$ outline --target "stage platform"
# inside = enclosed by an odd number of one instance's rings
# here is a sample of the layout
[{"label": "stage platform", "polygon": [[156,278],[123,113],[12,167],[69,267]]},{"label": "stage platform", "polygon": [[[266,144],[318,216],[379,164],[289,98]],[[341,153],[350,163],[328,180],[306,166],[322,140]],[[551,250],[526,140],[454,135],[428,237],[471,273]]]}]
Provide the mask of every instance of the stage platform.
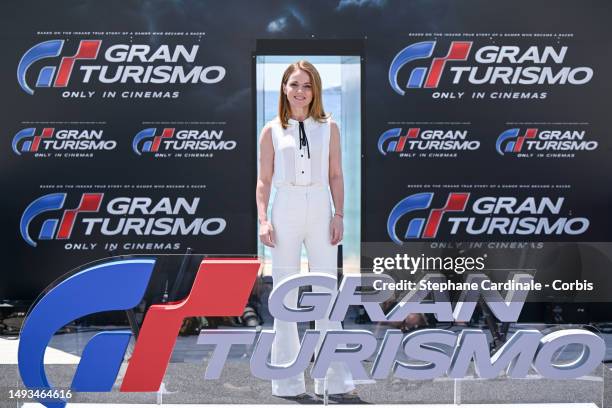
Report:
[{"label": "stage platform", "polygon": [[[458,381],[442,378],[431,381],[409,381],[389,378],[383,381],[366,381],[357,384],[359,399],[352,403],[405,406],[445,408],[454,406],[452,402],[460,400],[463,408],[484,407],[530,408],[567,407],[584,408],[597,406],[601,408],[612,406],[612,379],[611,366],[603,364],[597,374],[577,380],[548,380],[532,376],[525,379],[514,380],[505,378],[486,380],[469,377]],[[165,393],[120,393],[118,389],[128,363],[123,364],[112,393],[75,393],[68,407],[126,406],[133,408],[140,406],[171,406],[191,404],[204,404],[208,408],[219,406],[209,404],[231,404],[282,405],[299,403],[292,400],[272,396],[270,382],[252,377],[249,368],[248,349],[235,346],[219,380],[204,380],[203,376],[208,362],[210,347],[196,344],[197,336],[178,337],[173,355],[164,379]],[[55,335],[47,352],[45,369],[50,380],[55,386],[67,388],[70,384],[79,360],[78,356],[89,339],[96,331]],[[23,389],[18,372],[16,355],[18,338],[0,338],[0,387],[4,396],[0,401],[0,407],[18,407],[16,401],[7,402],[8,389]],[[324,400],[314,394],[312,381],[307,374],[307,390],[310,398],[299,402],[303,404],[322,404]],[[592,401],[598,404],[581,404],[561,405],[567,402],[581,402]],[[605,390],[603,403],[595,396],[600,395],[603,386]],[[500,401],[511,402],[511,405],[493,405]],[[330,400],[330,404],[340,403]],[[35,407],[28,403],[25,407]],[[609,349],[608,359],[612,354]],[[612,339],[606,343],[612,344]]]}]

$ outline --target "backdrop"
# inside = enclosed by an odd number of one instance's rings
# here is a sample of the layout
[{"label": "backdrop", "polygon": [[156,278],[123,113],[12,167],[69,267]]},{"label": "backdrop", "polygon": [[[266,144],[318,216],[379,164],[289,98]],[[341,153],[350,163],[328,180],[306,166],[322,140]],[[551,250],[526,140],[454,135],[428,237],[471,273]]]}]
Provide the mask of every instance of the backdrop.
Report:
[{"label": "backdrop", "polygon": [[53,280],[70,269],[113,253],[182,253],[190,246],[196,253],[251,254],[257,253],[254,189],[256,177],[253,59],[257,40],[359,40],[363,44],[362,123],[362,189],[361,220],[362,266],[368,267],[373,256],[394,252],[488,251],[491,266],[526,268],[571,246],[584,265],[585,243],[597,246],[590,259],[602,260],[594,270],[607,265],[612,178],[606,100],[611,90],[610,4],[606,2],[535,1],[522,8],[512,2],[468,1],[386,1],[378,0],[225,2],[185,1],[72,1],[4,3],[1,7],[3,59],[0,68],[2,95],[0,161],[3,193],[0,246],[4,263],[0,298],[32,299]]}]

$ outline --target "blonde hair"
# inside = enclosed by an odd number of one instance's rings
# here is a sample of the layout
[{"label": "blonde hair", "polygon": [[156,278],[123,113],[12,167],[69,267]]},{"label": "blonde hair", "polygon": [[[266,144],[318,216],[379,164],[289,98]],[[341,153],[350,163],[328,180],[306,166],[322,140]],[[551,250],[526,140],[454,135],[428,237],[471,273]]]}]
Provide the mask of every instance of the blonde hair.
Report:
[{"label": "blonde hair", "polygon": [[283,128],[287,128],[291,113],[289,102],[284,92],[284,87],[287,83],[291,74],[298,70],[304,70],[309,76],[311,81],[313,97],[309,107],[308,115],[318,122],[323,122],[330,116],[324,113],[322,101],[322,83],[319,73],[313,64],[303,59],[288,66],[284,73],[282,78],[280,91],[278,111],[278,116]]}]

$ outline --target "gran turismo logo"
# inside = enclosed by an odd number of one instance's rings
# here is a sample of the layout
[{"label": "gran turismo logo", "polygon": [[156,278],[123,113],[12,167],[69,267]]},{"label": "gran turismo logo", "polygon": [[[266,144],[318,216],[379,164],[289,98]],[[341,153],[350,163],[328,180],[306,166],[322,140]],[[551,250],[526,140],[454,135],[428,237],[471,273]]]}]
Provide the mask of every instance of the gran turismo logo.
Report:
[{"label": "gran turismo logo", "polygon": [[401,154],[405,152],[429,152],[433,151],[444,152],[471,151],[479,149],[481,143],[477,140],[470,140],[468,130],[462,129],[426,129],[411,127],[404,131],[402,128],[394,128],[386,130],[380,135],[377,145],[379,151],[382,155],[395,154]]},{"label": "gran turismo logo", "polygon": [[132,150],[138,155],[142,155],[143,152],[150,153],[156,153],[158,152],[163,139],[170,139],[174,136],[175,128],[164,128],[161,134],[156,136],[157,128],[147,128],[137,133],[132,142]]},{"label": "gran turismo logo", "polygon": [[[67,87],[75,65],[75,61],[80,60],[92,60],[97,58],[102,40],[81,40],[77,51],[73,56],[62,57],[58,70],[56,66],[45,66],[40,70],[34,87],[41,87],[46,88],[50,87],[59,88]],[[50,40],[38,44],[29,49],[22,57],[18,65],[17,72],[17,76],[18,82],[22,89],[32,96],[35,92],[26,80],[26,74],[31,65],[42,59],[58,57],[60,55],[64,45],[64,40]]]},{"label": "gran turismo logo", "polygon": [[43,128],[40,135],[36,135],[36,128],[27,128],[21,130],[15,134],[12,143],[12,149],[16,155],[20,155],[24,152],[34,153],[38,152],[43,139],[51,139],[54,133],[55,128]]},{"label": "gran turismo logo", "polygon": [[[545,236],[550,235],[580,235],[588,230],[590,223],[589,218],[568,216],[573,212],[562,211],[566,197],[544,197],[486,196],[474,198],[467,192],[450,192],[443,207],[430,209],[434,198],[434,192],[425,192],[410,195],[400,200],[391,210],[387,220],[387,233],[392,241],[400,245],[406,240],[429,239],[439,238],[440,232],[444,225],[444,233],[452,236],[462,234],[473,236],[510,235],[524,236],[535,235]],[[413,216],[409,220],[404,234],[400,236],[397,231],[399,228],[398,224],[406,215]],[[429,210],[425,218],[417,215],[422,210]],[[472,197],[471,204],[468,208],[468,203]]]},{"label": "gran turismo logo", "polygon": [[598,149],[598,142],[595,140],[590,140],[586,139],[586,130],[582,129],[549,129],[527,128],[522,133],[520,128],[512,128],[503,131],[498,137],[495,145],[497,153],[503,156],[509,154],[519,155],[522,153],[546,153],[554,157],[555,155],[572,154],[579,151],[592,151]]},{"label": "gran turismo logo", "polygon": [[523,135],[519,135],[520,129],[518,128],[515,128],[506,130],[500,134],[496,142],[496,151],[502,156],[506,153],[520,153],[526,140],[535,138],[538,130],[537,128],[528,128]]},{"label": "gran turismo logo", "polygon": [[[64,210],[61,218],[55,217],[43,220],[37,236],[38,240],[69,240],[78,224],[78,231],[85,236],[97,238],[119,236],[156,237],[218,235],[225,230],[227,222],[224,218],[218,217],[205,218],[197,216],[201,197],[188,198],[179,196],[155,198],[144,196],[119,196],[103,202],[104,193],[82,193],[78,207]],[[30,231],[32,221],[41,214],[64,209],[68,193],[52,193],[37,198],[24,210],[20,223],[20,233],[25,242],[33,247],[37,247],[36,235]]]},{"label": "gran turismo logo", "polygon": [[[66,240],[70,238],[78,213],[99,212],[104,193],[86,193],[82,194],[80,202],[77,208],[65,210],[62,215],[61,220],[57,218],[46,219],[43,223],[38,235],[38,240],[51,240],[53,239]],[[35,200],[25,209],[20,222],[20,233],[22,238],[31,246],[36,247],[38,243],[30,236],[30,224],[34,218],[43,213],[62,209],[66,200],[67,193],[52,193],[41,197]]]},{"label": "gran turismo logo", "polygon": [[[434,58],[429,67],[416,67],[411,72],[405,88],[437,88],[447,61],[466,61],[473,43],[469,41],[453,41],[446,55],[442,57]],[[391,63],[388,76],[389,82],[393,90],[400,95],[404,95],[405,91],[398,83],[398,75],[401,69],[406,65],[417,60],[431,58],[437,41],[425,41],[410,45],[399,52],[395,57]]]},{"label": "gran turismo logo", "polygon": [[[80,40],[76,51],[73,55],[61,56],[65,45],[65,40],[56,39],[38,43],[24,53],[17,66],[17,81],[21,88],[30,95],[34,95],[36,88],[67,88],[76,69],[81,75],[76,81],[85,84],[95,82],[106,85],[111,84],[198,84],[212,84],[220,82],[225,76],[226,70],[221,66],[197,66],[196,59],[199,49],[199,44],[184,45],[180,44],[171,46],[164,44],[154,47],[148,44],[120,43],[111,44],[102,51],[102,40]],[[29,70],[40,61],[61,57],[59,64],[45,65],[36,73],[29,74]],[[32,77],[36,78],[35,82],[29,83]]]},{"label": "gran turismo logo", "polygon": [[[439,87],[443,76],[449,76],[449,83],[455,85],[464,83],[471,86],[492,85],[582,85],[587,83],[593,78],[593,68],[586,66],[565,65],[569,47],[561,45],[529,45],[525,46],[489,44],[473,48],[473,41],[452,41],[445,55],[432,58],[438,41],[422,41],[405,47],[395,55],[389,67],[388,80],[393,91],[400,95],[405,95],[405,89],[434,89]],[[406,85],[399,83],[399,74],[406,65],[411,65],[416,61],[429,59],[433,58],[429,66],[418,66],[411,69]]]},{"label": "gran turismo logo", "polygon": [[[443,207],[431,210],[427,218],[420,217],[411,219],[403,237],[405,239],[413,239],[424,238],[428,239],[435,238],[438,232],[443,215],[447,212],[457,212],[465,210],[470,194],[463,192],[449,194],[446,203]],[[401,245],[403,241],[398,235],[396,230],[398,221],[405,215],[416,211],[428,209],[431,205],[435,193],[429,192],[411,195],[403,199],[394,206],[389,215],[387,223],[387,232],[392,241]]]}]

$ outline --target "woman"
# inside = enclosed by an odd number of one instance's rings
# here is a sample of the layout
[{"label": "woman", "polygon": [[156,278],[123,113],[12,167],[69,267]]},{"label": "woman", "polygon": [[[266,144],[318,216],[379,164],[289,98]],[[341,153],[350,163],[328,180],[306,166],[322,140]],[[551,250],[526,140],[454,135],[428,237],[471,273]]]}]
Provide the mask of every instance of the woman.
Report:
[{"label": "woman", "polygon": [[[337,277],[337,245],[343,238],[343,215],[344,191],[339,130],[337,125],[323,111],[321,78],[315,67],[307,61],[300,61],[289,66],[283,74],[279,101],[278,116],[264,127],[260,136],[260,170],[256,190],[259,224],[259,237],[264,245],[271,247],[273,283],[276,284],[287,277],[300,272],[300,260],[302,244],[306,247],[310,272],[327,273]],[[272,350],[272,364],[291,363],[298,353],[300,343],[296,323],[274,320],[276,335]],[[343,397],[353,397],[355,393],[349,393],[354,387],[351,374],[345,364],[332,364],[327,374],[327,394],[339,394]],[[304,377],[303,373],[295,377],[272,381],[273,395],[288,397],[305,397]],[[331,322],[327,319],[314,322],[316,329],[321,331],[341,329],[341,322]],[[271,213],[271,223],[267,216],[267,208],[272,184],[277,189]],[[296,289],[287,298],[287,304],[296,307],[298,293]],[[316,379],[315,384],[315,394],[324,394],[324,381]],[[314,286],[312,291],[325,292],[330,290]],[[329,197],[330,190],[334,206],[333,217]]]}]

